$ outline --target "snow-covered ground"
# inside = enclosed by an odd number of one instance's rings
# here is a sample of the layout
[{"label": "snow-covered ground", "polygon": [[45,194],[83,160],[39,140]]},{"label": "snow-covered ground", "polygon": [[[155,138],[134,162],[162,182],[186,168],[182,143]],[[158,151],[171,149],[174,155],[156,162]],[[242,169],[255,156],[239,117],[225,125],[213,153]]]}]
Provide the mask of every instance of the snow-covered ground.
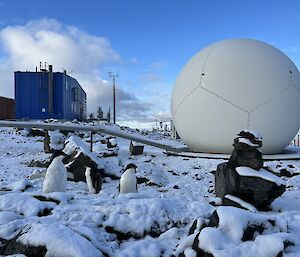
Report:
[{"label": "snow-covered ground", "polygon": [[[90,194],[86,183],[67,181],[67,192],[43,193],[43,178],[29,179],[32,173],[47,171],[42,167],[29,167],[35,162],[46,163],[51,155],[43,152],[43,137],[26,137],[26,132],[16,133],[14,129],[0,129],[0,238],[10,240],[22,232],[18,239],[22,244],[43,245],[47,248],[47,256],[57,257],[80,256],[84,257],[97,256],[149,257],[176,256],[184,251],[186,257],[198,256],[191,248],[196,233],[189,235],[190,228],[195,220],[205,223],[217,208],[220,221],[218,228],[205,228],[199,239],[199,247],[212,253],[216,257],[244,257],[248,256],[263,257],[277,257],[278,251],[283,250],[283,256],[292,257],[300,256],[300,188],[300,161],[281,161],[282,166],[292,165],[298,171],[292,171],[297,175],[290,178],[282,177],[287,185],[287,191],[272,204],[273,211],[268,212],[248,211],[230,207],[215,207],[209,203],[217,200],[214,194],[214,177],[212,173],[223,160],[218,160],[172,156],[167,156],[164,151],[153,147],[145,146],[144,155],[131,157],[128,150],[130,141],[116,138],[119,149],[118,156],[102,158],[106,168],[117,174],[129,161],[137,165],[138,193],[118,194],[119,179],[106,178],[99,194]],[[256,235],[255,240],[242,241],[243,229],[250,224],[265,224],[269,220],[275,220],[276,226],[265,229],[262,235]],[[149,138],[170,141],[158,134],[148,134]],[[94,146],[94,151],[101,150],[101,145],[98,141]],[[274,161],[266,164],[276,168],[278,162]],[[173,141],[174,145],[183,146],[180,142]]]}]

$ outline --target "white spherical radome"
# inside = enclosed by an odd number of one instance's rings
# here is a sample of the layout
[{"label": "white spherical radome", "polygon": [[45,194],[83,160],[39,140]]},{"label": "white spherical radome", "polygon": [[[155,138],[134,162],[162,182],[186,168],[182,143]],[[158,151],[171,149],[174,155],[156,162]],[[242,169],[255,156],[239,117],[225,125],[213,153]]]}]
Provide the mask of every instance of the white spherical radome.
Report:
[{"label": "white spherical radome", "polygon": [[270,45],[256,40],[248,39],[231,39],[218,42],[207,47],[192,57],[179,74],[173,90],[171,106],[172,116],[178,134],[191,150],[196,152],[231,153],[233,140],[240,131],[246,128],[260,132],[263,137],[263,146],[261,150],[265,154],[272,154],[281,152],[291,141],[299,129],[300,123],[300,116],[298,112],[300,108],[300,74],[296,66],[284,53]]}]

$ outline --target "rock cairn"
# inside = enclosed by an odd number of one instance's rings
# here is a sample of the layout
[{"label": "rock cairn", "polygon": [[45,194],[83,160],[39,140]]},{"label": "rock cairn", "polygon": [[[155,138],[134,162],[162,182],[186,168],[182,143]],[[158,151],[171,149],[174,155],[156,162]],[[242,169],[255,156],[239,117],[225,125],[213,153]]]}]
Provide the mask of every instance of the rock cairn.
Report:
[{"label": "rock cairn", "polygon": [[251,132],[248,130],[244,130],[239,133],[237,138],[234,139],[234,149],[230,158],[227,164],[229,167],[234,168],[241,166],[246,166],[256,170],[263,168],[263,162],[262,153],[257,149],[262,147],[262,137],[257,133]]},{"label": "rock cairn", "polygon": [[278,177],[263,168],[263,160],[261,152],[257,149],[262,146],[262,138],[258,133],[248,130],[244,130],[239,133],[237,138],[234,139],[234,149],[228,163],[223,163],[218,165],[215,175],[215,188],[216,196],[221,197],[224,205],[231,205],[247,209],[247,203],[249,203],[258,209],[264,210],[278,197],[285,191],[285,186],[283,181]]}]

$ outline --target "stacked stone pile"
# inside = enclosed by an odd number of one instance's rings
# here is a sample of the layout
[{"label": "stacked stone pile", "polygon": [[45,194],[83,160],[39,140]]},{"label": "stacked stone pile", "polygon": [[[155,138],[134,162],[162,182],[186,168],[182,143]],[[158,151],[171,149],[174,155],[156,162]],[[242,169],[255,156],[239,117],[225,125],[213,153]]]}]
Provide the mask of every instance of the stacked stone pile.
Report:
[{"label": "stacked stone pile", "polygon": [[[218,165],[215,175],[215,188],[216,196],[221,197],[224,205],[231,205],[245,208],[245,202],[249,203],[259,209],[263,210],[267,209],[270,204],[285,191],[284,182],[278,177],[263,168],[263,160],[261,152],[257,149],[262,146],[262,138],[258,133],[248,130],[244,130],[239,133],[237,138],[234,139],[234,149],[228,163],[223,163]],[[242,199],[240,201],[235,199]]]}]

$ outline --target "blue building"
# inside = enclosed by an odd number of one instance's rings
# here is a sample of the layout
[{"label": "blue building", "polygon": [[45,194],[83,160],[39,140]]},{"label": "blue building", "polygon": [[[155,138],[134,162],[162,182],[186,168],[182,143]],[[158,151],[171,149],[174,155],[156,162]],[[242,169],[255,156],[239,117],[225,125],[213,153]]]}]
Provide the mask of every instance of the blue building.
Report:
[{"label": "blue building", "polygon": [[66,72],[52,72],[52,65],[49,65],[49,69],[41,69],[40,71],[32,72],[25,72],[17,71],[14,73],[15,77],[15,93],[16,115],[16,119],[44,119],[51,118],[67,120],[71,120],[75,119],[82,120],[86,119],[86,94],[76,79],[66,74]]}]

